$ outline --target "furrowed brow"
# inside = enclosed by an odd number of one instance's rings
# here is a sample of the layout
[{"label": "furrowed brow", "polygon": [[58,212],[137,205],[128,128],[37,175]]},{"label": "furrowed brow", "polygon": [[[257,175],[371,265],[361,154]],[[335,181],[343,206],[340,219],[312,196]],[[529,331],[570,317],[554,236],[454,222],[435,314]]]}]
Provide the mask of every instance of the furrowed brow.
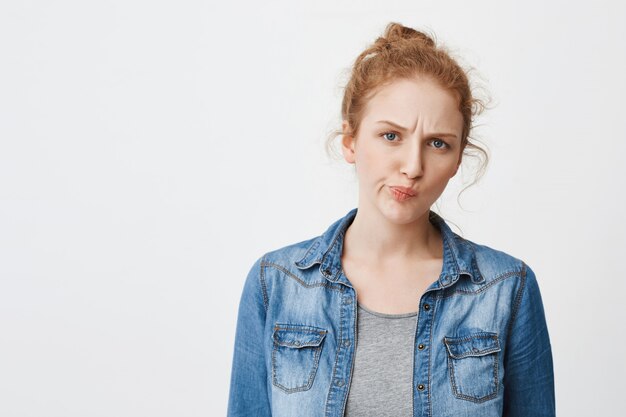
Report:
[{"label": "furrowed brow", "polygon": [[[387,120],[380,120],[375,123],[380,123],[387,124],[401,131],[408,131],[408,128],[402,126],[394,122]],[[434,136],[447,137],[455,139],[457,138],[457,135],[453,133],[445,133],[441,132],[443,133],[434,133],[430,134],[430,136]]]}]

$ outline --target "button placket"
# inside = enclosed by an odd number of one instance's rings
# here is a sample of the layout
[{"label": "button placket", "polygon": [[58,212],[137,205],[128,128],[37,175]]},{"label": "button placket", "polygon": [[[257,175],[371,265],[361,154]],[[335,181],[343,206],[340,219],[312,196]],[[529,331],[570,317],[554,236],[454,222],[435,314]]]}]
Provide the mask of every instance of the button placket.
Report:
[{"label": "button placket", "polygon": [[[326,399],[326,415],[331,415],[333,404],[345,404],[354,361],[354,350],[352,346],[352,339],[356,340],[356,312],[354,306],[356,299],[356,292],[350,287],[345,286],[340,290],[341,294],[338,300],[338,306],[341,311],[340,316],[341,329],[338,330],[341,337],[337,339],[337,353],[333,370],[333,377],[331,386]],[[324,272],[331,273],[330,269]]]},{"label": "button placket", "polygon": [[431,349],[427,349],[433,323],[434,304],[432,304],[435,300],[434,294],[430,293],[423,296],[420,302],[415,344],[415,366],[414,370],[413,391],[414,411],[415,415],[428,415],[430,397],[428,394],[430,385],[429,368],[428,364],[430,360]]}]

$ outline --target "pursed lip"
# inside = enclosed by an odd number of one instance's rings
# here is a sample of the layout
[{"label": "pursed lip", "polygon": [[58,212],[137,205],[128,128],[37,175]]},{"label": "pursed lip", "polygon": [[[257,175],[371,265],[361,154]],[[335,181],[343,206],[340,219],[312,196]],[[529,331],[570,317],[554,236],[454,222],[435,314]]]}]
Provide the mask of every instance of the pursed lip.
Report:
[{"label": "pursed lip", "polygon": [[390,186],[390,188],[398,191],[411,196],[416,196],[417,194],[417,192],[410,188],[401,186]]}]

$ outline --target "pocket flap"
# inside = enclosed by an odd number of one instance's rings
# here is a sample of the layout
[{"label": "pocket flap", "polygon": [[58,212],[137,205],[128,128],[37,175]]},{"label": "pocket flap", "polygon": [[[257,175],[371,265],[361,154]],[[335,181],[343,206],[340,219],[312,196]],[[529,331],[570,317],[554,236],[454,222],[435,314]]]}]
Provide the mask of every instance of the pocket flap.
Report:
[{"label": "pocket flap", "polygon": [[460,337],[444,337],[444,343],[451,358],[459,359],[471,356],[481,356],[497,352],[501,350],[498,336],[496,333],[486,332],[482,332]]},{"label": "pocket flap", "polygon": [[319,346],[324,338],[327,332],[326,330],[314,326],[294,324],[277,324],[274,326],[273,339],[279,345],[298,348]]}]

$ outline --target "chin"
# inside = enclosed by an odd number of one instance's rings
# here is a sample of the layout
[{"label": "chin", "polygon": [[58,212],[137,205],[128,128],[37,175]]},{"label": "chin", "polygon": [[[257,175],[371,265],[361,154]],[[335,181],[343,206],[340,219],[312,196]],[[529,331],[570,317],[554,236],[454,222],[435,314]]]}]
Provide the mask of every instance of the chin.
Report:
[{"label": "chin", "polygon": [[[428,207],[424,208],[421,204],[416,204],[413,202],[406,201],[401,203],[394,201],[384,203],[379,209],[380,213],[390,222],[394,224],[400,225],[413,223],[423,215],[429,211]],[[405,204],[409,202],[414,204]]]}]

